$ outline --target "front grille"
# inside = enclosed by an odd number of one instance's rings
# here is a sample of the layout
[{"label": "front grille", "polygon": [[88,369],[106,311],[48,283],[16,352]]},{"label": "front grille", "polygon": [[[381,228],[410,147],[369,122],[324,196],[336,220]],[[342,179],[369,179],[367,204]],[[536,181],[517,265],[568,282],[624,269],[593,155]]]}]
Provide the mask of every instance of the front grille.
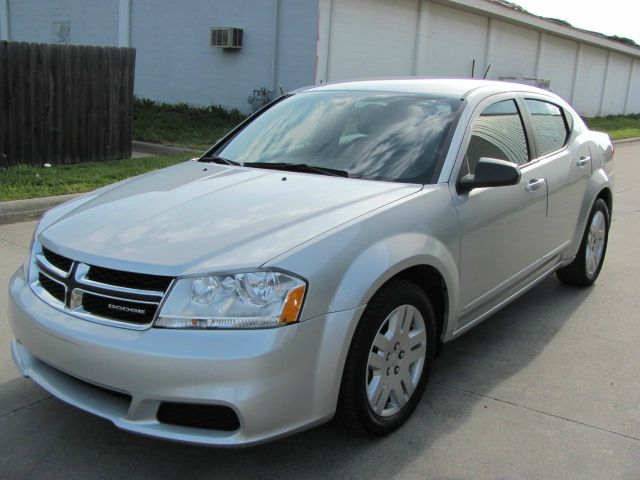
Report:
[{"label": "front grille", "polygon": [[79,387],[87,390],[87,391],[91,390],[97,393],[110,396],[114,400],[126,403],[127,409],[132,400],[132,396],[126,393],[125,393],[105,387],[94,384],[67,373],[50,364],[38,359],[38,360],[42,362],[49,368],[55,371],[57,375],[64,377],[67,382],[74,383]]},{"label": "front grille", "polygon": [[[92,388],[97,391],[108,395],[114,398],[122,400],[130,404],[132,399],[131,395],[114,390],[86,382],[84,382],[88,387]],[[81,381],[83,380],[78,380]]]},{"label": "front grille", "polygon": [[[153,322],[159,307],[173,279],[171,277],[115,270],[74,261],[44,248],[38,253],[39,245],[35,245],[34,262],[31,267],[37,281],[32,280],[33,289],[43,300],[58,308],[85,319],[101,323],[114,324],[135,329],[145,328]],[[59,303],[54,302],[51,297],[55,298]]]},{"label": "front grille", "polygon": [[38,279],[43,289],[49,293],[52,296],[62,303],[66,302],[65,301],[65,297],[66,289],[64,285],[52,280],[48,277],[42,273],[39,273]]},{"label": "front grille", "polygon": [[82,308],[87,312],[99,316],[136,324],[146,324],[152,321],[158,308],[158,304],[145,304],[134,301],[129,301],[122,299],[115,299],[111,298],[84,292],[82,296]]},{"label": "front grille", "polygon": [[240,425],[238,417],[234,410],[226,406],[167,402],[163,402],[158,409],[157,416],[158,421],[169,424],[194,428],[224,431],[234,431],[239,429]]},{"label": "front grille", "polygon": [[118,286],[145,290],[165,292],[173,279],[170,277],[121,271],[100,267],[92,266],[89,271],[86,278],[95,282]]},{"label": "front grille", "polygon": [[47,261],[51,263],[52,265],[66,273],[70,271],[73,261],[67,258],[57,254],[53,252],[48,249],[43,247],[42,252]]}]

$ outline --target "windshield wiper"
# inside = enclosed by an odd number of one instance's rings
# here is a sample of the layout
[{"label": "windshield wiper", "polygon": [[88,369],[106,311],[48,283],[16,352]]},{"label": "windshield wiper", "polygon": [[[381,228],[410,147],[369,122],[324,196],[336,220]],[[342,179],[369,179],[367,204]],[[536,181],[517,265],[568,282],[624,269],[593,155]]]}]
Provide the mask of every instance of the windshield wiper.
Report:
[{"label": "windshield wiper", "polygon": [[294,163],[281,163],[259,162],[245,162],[242,166],[269,169],[308,173],[314,173],[333,176],[337,176],[349,178],[350,174],[346,171],[300,163],[292,164]]},{"label": "windshield wiper", "polygon": [[197,161],[202,162],[209,162],[219,164],[232,165],[237,166],[241,166],[241,164],[240,163],[220,156],[212,155],[210,156],[204,156],[202,157]]}]

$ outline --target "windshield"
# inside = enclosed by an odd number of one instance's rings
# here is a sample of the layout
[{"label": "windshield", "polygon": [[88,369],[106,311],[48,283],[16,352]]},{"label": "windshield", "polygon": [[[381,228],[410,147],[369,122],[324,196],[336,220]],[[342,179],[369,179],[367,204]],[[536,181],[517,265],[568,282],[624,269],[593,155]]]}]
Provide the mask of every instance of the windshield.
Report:
[{"label": "windshield", "polygon": [[417,183],[431,183],[440,159],[445,152],[445,145],[462,101],[454,98],[435,98],[431,96],[393,93],[324,91],[299,93],[277,103],[256,118],[218,149],[209,153],[246,166],[257,163],[305,165],[344,172],[351,177],[367,179]]}]

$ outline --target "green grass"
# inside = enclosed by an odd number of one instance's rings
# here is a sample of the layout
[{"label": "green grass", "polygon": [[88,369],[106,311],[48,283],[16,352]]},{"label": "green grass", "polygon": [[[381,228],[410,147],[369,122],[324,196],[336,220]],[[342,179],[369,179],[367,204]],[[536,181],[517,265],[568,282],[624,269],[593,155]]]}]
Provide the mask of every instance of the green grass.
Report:
[{"label": "green grass", "polygon": [[171,105],[144,99],[136,99],[134,103],[133,116],[133,139],[142,141],[187,147],[204,150],[211,146],[214,142],[243,120],[245,116],[237,110],[227,110],[219,106],[201,107],[195,107],[184,104]]},{"label": "green grass", "polygon": [[583,118],[590,129],[605,132],[614,140],[619,140],[629,138],[635,138],[640,137],[640,114],[634,114],[625,116],[619,115],[615,115],[599,117]]},{"label": "green grass", "polygon": [[[19,166],[0,169],[0,201],[23,199],[90,191],[114,182],[188,159],[189,153],[175,156],[163,156],[49,167]],[[236,110],[228,111],[218,106],[204,107],[194,107],[183,104],[173,105],[157,103],[149,100],[136,99],[134,105],[133,138],[137,140],[188,147],[204,151],[219,138],[245,118],[243,114]]]},{"label": "green grass", "polygon": [[55,166],[48,168],[22,165],[0,170],[0,201],[13,200],[90,191],[126,178],[171,165],[188,159],[189,155],[182,154],[174,156],[151,157],[110,161],[77,164],[73,165]]}]

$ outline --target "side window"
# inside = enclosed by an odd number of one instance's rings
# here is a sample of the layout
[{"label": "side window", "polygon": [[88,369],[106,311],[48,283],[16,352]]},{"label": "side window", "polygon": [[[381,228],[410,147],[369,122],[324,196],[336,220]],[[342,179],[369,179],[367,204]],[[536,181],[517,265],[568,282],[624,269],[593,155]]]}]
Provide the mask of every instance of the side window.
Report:
[{"label": "side window", "polygon": [[543,156],[558,150],[564,146],[568,138],[570,133],[561,108],[551,103],[542,100],[526,99],[525,101],[531,116],[533,126],[536,148],[538,156]]},{"label": "side window", "polygon": [[505,160],[521,165],[529,162],[529,152],[521,116],[514,100],[504,100],[488,106],[473,122],[472,133],[461,170],[461,176],[474,173],[478,160],[483,157]]},{"label": "side window", "polygon": [[574,120],[572,114],[566,110],[562,109],[567,123],[569,134],[570,135],[573,130]]}]

